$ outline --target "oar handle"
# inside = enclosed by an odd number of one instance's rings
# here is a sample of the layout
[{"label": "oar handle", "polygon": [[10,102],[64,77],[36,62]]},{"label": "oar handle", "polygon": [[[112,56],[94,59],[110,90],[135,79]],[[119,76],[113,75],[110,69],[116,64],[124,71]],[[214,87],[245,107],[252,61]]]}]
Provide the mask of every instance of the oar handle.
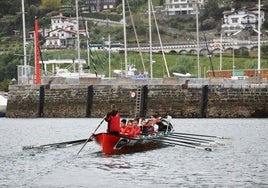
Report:
[{"label": "oar handle", "polygon": [[103,119],[94,131],[90,136],[85,142],[81,149],[78,151],[77,155],[79,155],[79,154],[85,146],[89,140],[90,138],[92,141],[91,137],[92,139],[92,135],[94,135],[96,131],[97,131],[100,126],[104,121],[106,117],[105,115]]},{"label": "oar handle", "polygon": [[[105,115],[103,119],[98,126],[94,131],[93,134],[97,131],[100,126],[104,121],[106,117]],[[92,136],[91,134],[90,138]]]}]

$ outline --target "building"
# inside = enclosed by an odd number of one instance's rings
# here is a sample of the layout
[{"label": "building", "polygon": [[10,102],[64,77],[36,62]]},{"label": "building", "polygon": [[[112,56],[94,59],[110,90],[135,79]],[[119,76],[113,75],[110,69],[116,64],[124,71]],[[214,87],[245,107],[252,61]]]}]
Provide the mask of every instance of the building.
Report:
[{"label": "building", "polygon": [[[54,16],[51,19],[51,28],[46,32],[45,43],[43,46],[45,48],[51,48],[55,49],[60,48],[74,48],[77,43],[77,25],[76,18],[71,17],[71,18],[66,17],[61,14],[60,15]],[[86,34],[85,30],[79,30],[79,34],[86,36]]]},{"label": "building", "polygon": [[[223,21],[222,28],[223,32],[225,35],[229,36],[244,29],[252,29],[256,31],[258,30],[258,8],[256,7],[254,8],[242,8],[237,10],[233,9],[229,11],[224,11],[223,14]],[[262,25],[265,19],[264,11],[262,9],[260,14],[261,16],[261,25]]]},{"label": "building", "polygon": [[91,11],[93,11],[100,12],[104,10],[108,10],[115,9],[119,3],[119,1],[117,0],[91,0],[89,1],[88,1]]},{"label": "building", "polygon": [[165,14],[169,16],[178,15],[189,15],[196,14],[196,5],[200,6],[199,7],[199,9],[204,9],[204,6],[206,2],[206,0],[165,0],[164,6],[164,10]]}]

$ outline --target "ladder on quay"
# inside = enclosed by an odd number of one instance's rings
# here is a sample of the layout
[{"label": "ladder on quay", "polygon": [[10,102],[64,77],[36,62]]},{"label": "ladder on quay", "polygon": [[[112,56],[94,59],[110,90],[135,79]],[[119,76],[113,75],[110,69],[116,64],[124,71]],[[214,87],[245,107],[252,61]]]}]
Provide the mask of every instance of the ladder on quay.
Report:
[{"label": "ladder on quay", "polygon": [[142,97],[142,87],[140,86],[137,87],[136,95],[136,99],[135,112],[135,117],[140,117],[141,115],[141,111]]}]

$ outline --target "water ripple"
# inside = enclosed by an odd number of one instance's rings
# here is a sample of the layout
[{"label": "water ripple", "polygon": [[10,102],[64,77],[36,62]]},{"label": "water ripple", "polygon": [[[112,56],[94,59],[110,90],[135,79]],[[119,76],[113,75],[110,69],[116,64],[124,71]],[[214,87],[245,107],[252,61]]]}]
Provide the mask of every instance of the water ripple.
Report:
[{"label": "water ripple", "polygon": [[[268,187],[268,129],[266,119],[178,119],[172,121],[177,132],[185,132],[224,136],[232,138],[231,140],[221,140],[227,145],[220,147],[215,147],[213,152],[210,152],[177,146],[163,148],[146,152],[109,156],[101,154],[99,146],[92,142],[88,143],[78,156],[76,155],[81,146],[56,149],[22,151],[20,147],[26,145],[50,143],[87,138],[95,128],[99,123],[101,119],[1,119],[0,132],[1,141],[0,146],[0,187],[22,187],[45,188],[72,187],[84,188],[91,187],[130,188],[134,187],[155,188],[168,187],[172,188],[183,187],[203,188],[212,187],[259,187]],[[100,128],[105,130],[105,124]]]}]

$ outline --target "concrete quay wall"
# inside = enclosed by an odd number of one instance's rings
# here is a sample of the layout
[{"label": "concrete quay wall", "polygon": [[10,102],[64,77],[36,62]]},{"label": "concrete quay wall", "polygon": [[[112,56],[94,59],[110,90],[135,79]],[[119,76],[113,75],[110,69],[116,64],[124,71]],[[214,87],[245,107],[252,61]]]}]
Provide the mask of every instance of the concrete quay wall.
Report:
[{"label": "concrete quay wall", "polygon": [[[11,85],[10,88],[6,116],[10,118],[60,117],[68,117],[77,118],[88,117],[97,118],[104,117],[109,110],[111,104],[116,104],[120,111],[122,117],[135,117],[137,109],[136,100],[138,93],[142,91],[143,102],[140,105],[141,110],[140,115],[143,117],[148,117],[153,114],[157,114],[164,116],[168,113],[175,118],[241,118],[268,117],[268,85],[248,85],[244,87],[226,87],[222,85],[189,85],[185,87],[181,84],[173,83],[142,85],[121,83],[123,84],[104,85],[96,84],[79,84],[71,85],[63,84],[41,85]],[[137,96],[132,97],[133,91]]]}]

